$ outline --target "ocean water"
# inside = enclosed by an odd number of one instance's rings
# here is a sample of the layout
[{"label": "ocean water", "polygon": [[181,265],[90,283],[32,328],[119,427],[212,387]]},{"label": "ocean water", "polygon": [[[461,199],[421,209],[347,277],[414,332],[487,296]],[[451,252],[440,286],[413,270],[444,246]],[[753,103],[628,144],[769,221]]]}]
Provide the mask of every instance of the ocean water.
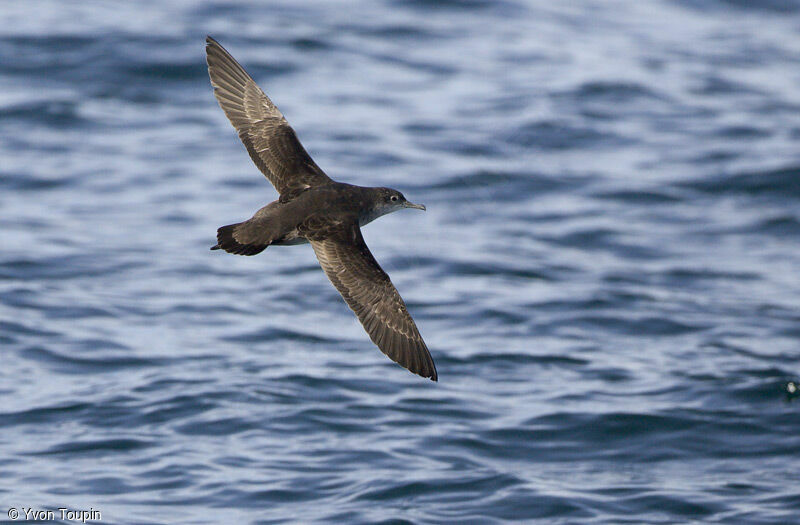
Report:
[{"label": "ocean water", "polygon": [[[25,511],[59,509],[98,511],[104,524],[307,523],[735,523],[784,524],[800,522],[800,400],[793,388],[800,371],[800,1],[646,1],[390,0],[353,2],[145,1],[141,2],[30,0],[0,6],[0,523],[23,521]],[[273,247],[253,258],[210,251],[218,226],[245,219],[277,195],[251,162],[213,97],[204,64],[204,35],[212,34],[238,58],[282,110],[317,163],[340,182],[394,187],[429,209],[388,215],[364,228],[365,239],[407,302],[438,364],[439,384],[411,375],[378,352],[320,269],[310,246]]]}]

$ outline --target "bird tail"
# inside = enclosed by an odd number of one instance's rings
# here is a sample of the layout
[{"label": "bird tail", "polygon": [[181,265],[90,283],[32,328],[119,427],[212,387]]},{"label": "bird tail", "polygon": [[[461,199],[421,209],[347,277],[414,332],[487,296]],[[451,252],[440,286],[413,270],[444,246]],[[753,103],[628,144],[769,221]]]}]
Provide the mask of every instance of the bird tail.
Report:
[{"label": "bird tail", "polygon": [[234,254],[251,256],[259,253],[266,249],[269,244],[239,242],[236,238],[238,227],[245,223],[237,223],[220,227],[217,231],[217,244],[209,249],[213,250],[217,250],[221,249]]}]

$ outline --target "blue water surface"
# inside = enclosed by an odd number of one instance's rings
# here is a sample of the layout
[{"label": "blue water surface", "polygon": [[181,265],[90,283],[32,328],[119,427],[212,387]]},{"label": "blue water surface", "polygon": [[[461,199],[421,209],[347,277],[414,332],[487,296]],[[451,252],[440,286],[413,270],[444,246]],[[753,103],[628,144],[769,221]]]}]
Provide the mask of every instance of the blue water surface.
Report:
[{"label": "blue water surface", "polygon": [[[333,522],[338,523],[495,523],[538,520],[542,523],[797,523],[800,506],[800,402],[791,391],[800,358],[800,1],[579,1],[399,0],[328,2],[26,0],[0,4],[0,519],[11,509],[96,509],[104,524]],[[324,275],[309,246],[273,247],[254,258],[209,251],[217,227],[245,219],[277,195],[252,163],[212,95],[204,63],[204,35],[212,34],[238,58],[282,110],[317,163],[337,181],[396,187],[429,212],[404,211],[366,226],[365,239],[400,291],[435,357],[441,381],[433,383],[408,373],[380,354]]]}]

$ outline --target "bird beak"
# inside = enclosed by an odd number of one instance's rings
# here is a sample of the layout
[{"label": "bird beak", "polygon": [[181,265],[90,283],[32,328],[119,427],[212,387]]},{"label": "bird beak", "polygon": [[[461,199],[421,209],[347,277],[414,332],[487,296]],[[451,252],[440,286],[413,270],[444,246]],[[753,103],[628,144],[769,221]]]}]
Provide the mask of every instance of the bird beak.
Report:
[{"label": "bird beak", "polygon": [[423,211],[427,210],[426,209],[425,205],[411,203],[406,201],[404,204],[404,207],[409,208],[419,209]]}]

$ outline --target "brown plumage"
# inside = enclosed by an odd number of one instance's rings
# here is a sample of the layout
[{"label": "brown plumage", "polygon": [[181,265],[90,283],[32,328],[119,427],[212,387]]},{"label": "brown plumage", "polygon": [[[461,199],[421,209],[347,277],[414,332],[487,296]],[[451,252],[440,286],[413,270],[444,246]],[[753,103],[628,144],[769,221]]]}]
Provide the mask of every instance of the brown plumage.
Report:
[{"label": "brown plumage", "polygon": [[219,228],[215,248],[241,255],[256,255],[271,245],[288,245],[310,242],[325,273],[356,315],[373,342],[390,358],[412,372],[436,381],[437,373],[433,360],[404,302],[389,278],[371,254],[361,234],[360,227],[380,216],[404,208],[426,208],[409,202],[398,190],[354,186],[333,181],[312,160],[279,110],[228,52],[212,38],[207,37],[207,59],[210,78],[219,104],[237,131],[253,161],[279,192],[280,198],[261,209],[249,220]]},{"label": "brown plumage", "polygon": [[237,131],[251,158],[282,196],[333,181],[318,167],[305,150],[291,127],[278,109],[230,54],[214,39],[207,37],[207,61],[210,79],[219,104]]}]

